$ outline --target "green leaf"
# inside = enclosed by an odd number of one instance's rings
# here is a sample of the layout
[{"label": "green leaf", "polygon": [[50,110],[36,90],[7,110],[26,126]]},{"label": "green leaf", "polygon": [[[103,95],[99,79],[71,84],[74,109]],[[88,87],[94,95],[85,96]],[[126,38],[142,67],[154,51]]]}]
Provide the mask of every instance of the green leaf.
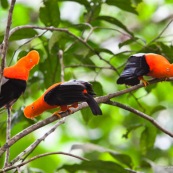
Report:
[{"label": "green leaf", "polygon": [[162,105],[157,105],[159,106],[154,107],[151,112],[150,114],[152,115],[153,114],[159,111],[167,109],[166,108],[166,107]]},{"label": "green leaf", "polygon": [[117,26],[124,30],[131,35],[133,35],[133,33],[129,31],[127,27],[121,22],[117,19],[113,17],[109,16],[101,16],[97,17],[97,20],[102,20],[108,22]]},{"label": "green leaf", "polygon": [[9,4],[7,0],[0,0],[0,5],[1,3],[2,8],[7,9],[9,6]]},{"label": "green leaf", "polygon": [[14,34],[12,36],[11,34],[10,41],[19,40],[29,38],[35,37],[33,36],[37,35],[37,33],[34,29],[28,28],[24,28],[26,29],[22,29],[15,31],[17,32],[12,33]]},{"label": "green leaf", "polygon": [[85,0],[59,0],[59,2],[69,1],[78,3],[85,6],[87,8],[91,7],[90,6],[90,5],[89,1]]},{"label": "green leaf", "polygon": [[156,128],[152,126],[146,126],[142,133],[140,137],[140,143],[141,151],[144,155],[151,147],[153,147],[155,141],[156,135]]},{"label": "green leaf", "polygon": [[100,82],[94,81],[95,82],[91,82],[93,89],[96,94],[96,96],[100,96],[103,95],[103,88]]},{"label": "green leaf", "polygon": [[63,166],[57,169],[57,171],[64,169],[69,172],[71,173],[75,173],[75,172],[80,170],[83,171],[97,171],[99,173],[128,173],[123,167],[116,163],[110,161],[106,161],[97,160],[93,161],[84,161],[80,164],[67,165],[63,165]]},{"label": "green leaf", "polygon": [[112,5],[117,7],[125,11],[130,12],[134,14],[138,14],[137,13],[136,9],[132,6],[131,0],[106,0],[106,2],[108,5]]},{"label": "green leaf", "polygon": [[83,118],[86,124],[89,122],[92,117],[93,116],[91,111],[90,108],[84,108],[86,109],[82,109],[81,112]]},{"label": "green leaf", "polygon": [[112,157],[121,163],[129,167],[130,168],[132,168],[133,164],[131,157],[125,154],[121,154],[117,153],[109,152]]},{"label": "green leaf", "polygon": [[122,46],[128,45],[136,41],[137,40],[139,39],[134,37],[132,38],[131,38],[121,43],[119,43],[119,48],[124,47]]},{"label": "green leaf", "polygon": [[127,138],[128,138],[129,133],[132,131],[137,129],[138,128],[144,126],[141,124],[132,124],[134,125],[129,125],[131,126],[127,127],[126,131],[127,130],[125,134],[124,133],[122,137]]},{"label": "green leaf", "polygon": [[96,48],[95,51],[101,53],[106,53],[112,55],[114,55],[114,53],[108,49],[104,48]]},{"label": "green leaf", "polygon": [[60,21],[60,14],[59,7],[57,1],[58,0],[44,0],[44,7],[41,7],[40,10],[39,17],[42,22],[47,26],[52,26],[57,27],[59,25]]}]

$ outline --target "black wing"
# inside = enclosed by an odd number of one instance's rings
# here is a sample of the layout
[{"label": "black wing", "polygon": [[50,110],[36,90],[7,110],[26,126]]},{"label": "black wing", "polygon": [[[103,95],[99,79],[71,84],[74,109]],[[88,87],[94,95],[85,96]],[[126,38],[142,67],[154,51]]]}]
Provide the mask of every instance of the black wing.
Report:
[{"label": "black wing", "polygon": [[[73,81],[65,82],[55,87],[47,93],[46,93],[44,97],[44,101],[48,104],[53,106],[54,105],[62,106],[65,105],[70,105],[77,102],[82,102],[86,101],[90,107],[94,115],[98,115],[102,114],[100,109],[97,103],[94,99],[93,97],[95,94],[90,83],[84,81],[74,80]],[[88,92],[83,92],[86,90]]]},{"label": "black wing", "polygon": [[149,73],[149,69],[150,70],[145,58],[145,54],[139,53],[140,54],[136,54],[132,56],[130,56],[128,60],[124,70],[117,81],[117,84],[125,84],[133,86],[134,85],[139,84],[140,80],[137,78],[143,76],[143,75],[147,75]]},{"label": "black wing", "polygon": [[0,108],[6,106],[10,107],[20,96],[25,90],[26,88],[26,81],[17,79],[13,79],[3,78],[2,83],[1,91],[0,96]]}]

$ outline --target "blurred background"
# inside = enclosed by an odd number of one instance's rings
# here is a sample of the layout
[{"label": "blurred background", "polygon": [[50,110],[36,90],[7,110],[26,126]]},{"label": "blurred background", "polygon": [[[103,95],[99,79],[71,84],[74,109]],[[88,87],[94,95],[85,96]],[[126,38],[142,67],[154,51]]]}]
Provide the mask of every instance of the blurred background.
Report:
[{"label": "blurred background", "polygon": [[[27,85],[26,91],[14,105],[12,109],[13,114],[12,129],[12,135],[15,135],[27,127],[52,115],[53,111],[43,113],[42,115],[33,120],[26,119],[23,114],[23,108],[35,100],[51,85],[62,80],[60,75],[62,68],[59,59],[58,52],[63,51],[64,77],[65,82],[71,79],[81,79],[91,82],[98,97],[119,91],[128,88],[124,85],[117,85],[116,80],[123,69],[128,57],[135,53],[142,52],[146,52],[162,54],[171,62],[173,62],[173,51],[172,47],[173,37],[173,2],[169,0],[84,0],[81,1],[77,0],[17,0],[15,6],[12,19],[12,29],[19,26],[32,25],[42,27],[54,27],[67,29],[69,31],[52,31],[36,29],[21,29],[16,31],[10,38],[7,56],[7,66],[12,65],[29,51],[33,49],[37,50],[40,54],[40,62],[31,72]],[[104,104],[100,104],[104,115],[97,117],[93,116],[88,108],[67,117],[64,124],[58,127],[56,131],[47,137],[27,158],[30,158],[41,153],[59,151],[66,152],[90,159],[95,164],[92,168],[83,166],[83,161],[68,156],[58,155],[53,155],[38,159],[21,168],[24,172],[58,172],[62,173],[71,172],[100,172],[96,161],[101,160],[104,166],[103,173],[111,173],[106,167],[111,163],[113,168],[118,170],[119,166],[125,171],[130,170],[136,172],[166,172],[166,167],[173,164],[173,159],[172,138],[162,132],[149,122],[136,115],[117,107]],[[161,126],[170,131],[173,131],[173,96],[172,92],[173,88],[172,82],[160,82],[114,98],[113,100],[129,106],[146,114],[153,117]],[[54,122],[24,137],[10,148],[11,155],[10,156],[11,160],[15,157],[28,146],[47,132],[52,127]],[[0,0],[0,42],[3,41],[8,14],[9,2],[6,0]],[[6,118],[6,111],[2,109],[0,117],[0,145],[2,146],[5,142]],[[1,157],[0,163],[2,166],[4,157]],[[80,37],[83,41],[76,39]]]}]

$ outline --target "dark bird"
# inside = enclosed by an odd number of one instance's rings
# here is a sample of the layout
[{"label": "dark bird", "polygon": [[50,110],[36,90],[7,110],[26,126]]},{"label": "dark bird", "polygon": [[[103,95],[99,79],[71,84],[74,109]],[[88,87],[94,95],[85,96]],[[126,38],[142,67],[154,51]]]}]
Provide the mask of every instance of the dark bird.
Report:
[{"label": "dark bird", "polygon": [[163,79],[170,78],[168,77],[173,77],[173,64],[169,64],[171,63],[164,57],[158,54],[150,53],[145,54],[143,53],[139,53],[131,56],[130,56],[124,69],[124,70],[120,76],[117,81],[117,84],[124,84],[132,86],[140,83],[140,81],[141,79],[145,86],[149,83],[148,82],[144,80],[143,76],[150,76],[154,78]]},{"label": "dark bird", "polygon": [[44,92],[42,96],[38,98],[38,99],[28,106],[26,106],[24,110],[24,114],[27,118],[31,118],[31,119],[39,115],[45,111],[51,109],[58,107],[60,107],[60,111],[53,113],[59,116],[58,112],[64,112],[68,110],[70,111],[70,107],[78,108],[78,102],[87,102],[91,110],[94,115],[100,115],[103,113],[102,112],[96,101],[95,101],[93,97],[95,94],[90,83],[84,81],[78,80],[72,80],[70,81],[57,83],[51,86]]},{"label": "dark bird", "polygon": [[37,64],[38,64],[40,58],[38,52],[34,50],[32,50],[25,56],[20,59],[15,65],[8,67],[4,68],[3,74],[2,81],[0,96],[0,108],[4,107],[9,108],[11,107],[25,90],[26,88],[26,83],[28,79],[30,70]]}]

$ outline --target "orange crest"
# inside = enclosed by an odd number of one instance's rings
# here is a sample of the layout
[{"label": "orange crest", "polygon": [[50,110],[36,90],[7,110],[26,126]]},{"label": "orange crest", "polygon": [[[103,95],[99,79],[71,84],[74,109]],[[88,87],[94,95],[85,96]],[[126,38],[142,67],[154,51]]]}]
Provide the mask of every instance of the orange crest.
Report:
[{"label": "orange crest", "polygon": [[38,64],[40,57],[39,58],[39,53],[37,51],[33,50],[31,51],[25,56],[20,59],[15,65],[8,67],[5,68],[3,73],[4,77],[11,78],[15,79],[28,80],[29,75],[29,71],[37,64]]}]

